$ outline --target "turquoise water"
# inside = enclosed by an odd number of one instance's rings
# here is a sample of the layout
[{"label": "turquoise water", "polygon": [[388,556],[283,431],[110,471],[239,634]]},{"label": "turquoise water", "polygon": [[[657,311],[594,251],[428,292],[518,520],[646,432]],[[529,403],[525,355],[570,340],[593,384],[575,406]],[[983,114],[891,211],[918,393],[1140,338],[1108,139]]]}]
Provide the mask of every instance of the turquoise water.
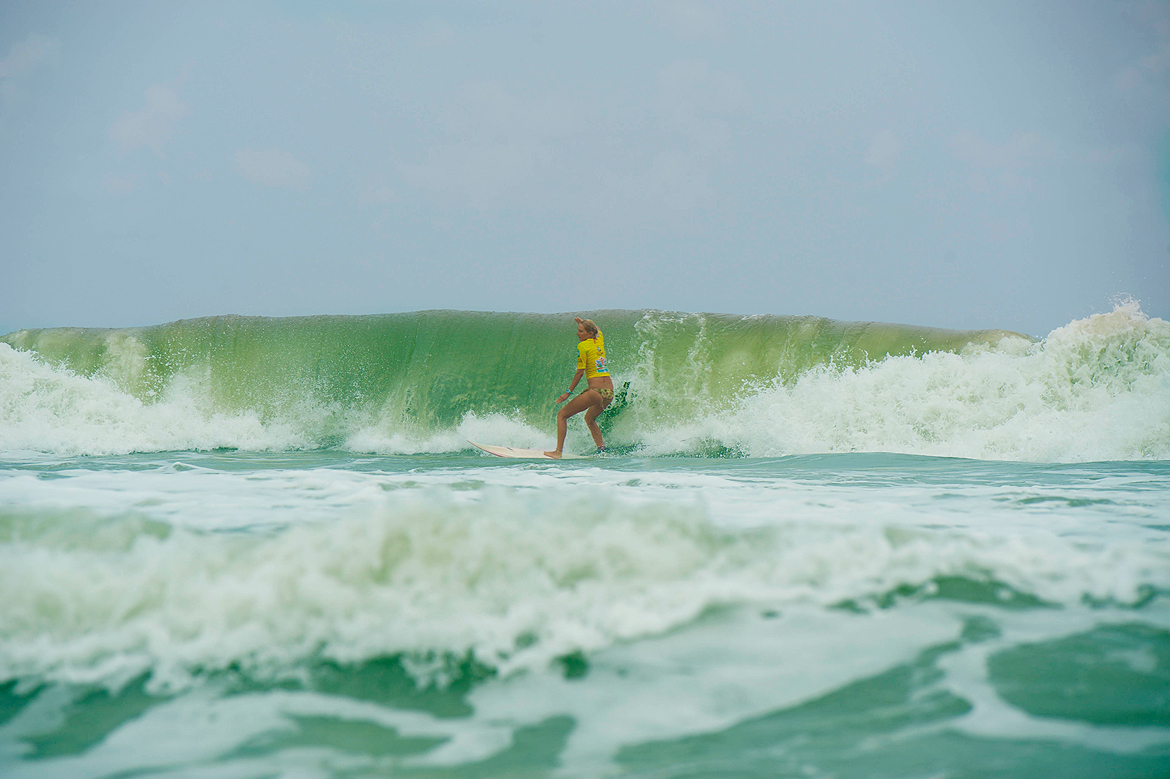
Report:
[{"label": "turquoise water", "polygon": [[[20,332],[0,342],[0,772],[4,777],[652,777],[1167,776],[1170,765],[1170,326],[1128,304],[1034,340],[998,332],[965,333],[775,317],[740,318],[654,312],[599,312],[622,398],[603,420],[613,453],[570,463],[506,461],[475,453],[467,439],[530,447],[551,442],[553,398],[572,374],[573,330],[546,316],[443,313],[293,320],[212,319],[133,330]],[[588,452],[588,433],[575,424],[567,448]]]}]

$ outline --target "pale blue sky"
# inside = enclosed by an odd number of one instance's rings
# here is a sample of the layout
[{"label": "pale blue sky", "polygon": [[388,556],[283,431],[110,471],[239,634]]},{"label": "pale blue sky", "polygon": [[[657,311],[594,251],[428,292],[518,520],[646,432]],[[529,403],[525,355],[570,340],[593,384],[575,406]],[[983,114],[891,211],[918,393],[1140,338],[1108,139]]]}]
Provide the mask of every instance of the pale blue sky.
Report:
[{"label": "pale blue sky", "polygon": [[484,3],[297,3],[9,2],[0,5],[0,333],[21,327],[142,325],[215,314],[283,315],[372,313],[441,308],[551,312],[612,308],[812,315],[952,327],[1003,327],[1038,335],[1132,295],[1149,315],[1170,317],[1170,2]]}]

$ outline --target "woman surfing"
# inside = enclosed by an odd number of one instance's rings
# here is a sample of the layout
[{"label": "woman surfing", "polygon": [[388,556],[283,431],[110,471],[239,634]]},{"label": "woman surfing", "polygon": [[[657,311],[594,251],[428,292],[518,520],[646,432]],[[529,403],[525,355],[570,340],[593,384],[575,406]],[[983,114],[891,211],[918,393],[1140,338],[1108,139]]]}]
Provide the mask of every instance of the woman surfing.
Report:
[{"label": "woman surfing", "polygon": [[585,410],[585,421],[599,452],[606,450],[600,428],[595,419],[612,402],[614,395],[614,386],[607,369],[603,334],[592,320],[575,318],[577,325],[578,349],[577,370],[566,392],[556,399],[557,404],[567,401],[584,374],[588,387],[557,412],[557,441],[555,450],[543,453],[548,457],[560,459],[562,453],[569,419]]}]

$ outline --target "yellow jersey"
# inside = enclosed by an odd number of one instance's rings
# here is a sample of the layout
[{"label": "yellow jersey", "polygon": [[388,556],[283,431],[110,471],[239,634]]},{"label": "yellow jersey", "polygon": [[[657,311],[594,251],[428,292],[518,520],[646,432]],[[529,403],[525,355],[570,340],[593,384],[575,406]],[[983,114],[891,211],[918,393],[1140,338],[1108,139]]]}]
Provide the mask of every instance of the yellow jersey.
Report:
[{"label": "yellow jersey", "polygon": [[609,376],[605,354],[604,339],[602,334],[599,330],[596,337],[578,342],[578,352],[577,369],[584,369],[586,379],[602,376]]}]

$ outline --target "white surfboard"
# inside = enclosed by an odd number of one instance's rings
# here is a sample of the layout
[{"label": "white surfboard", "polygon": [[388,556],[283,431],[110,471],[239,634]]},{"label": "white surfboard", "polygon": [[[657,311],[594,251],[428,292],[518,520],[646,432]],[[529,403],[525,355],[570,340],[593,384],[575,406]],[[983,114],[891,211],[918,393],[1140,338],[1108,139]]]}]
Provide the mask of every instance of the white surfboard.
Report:
[{"label": "white surfboard", "polygon": [[[534,449],[526,449],[496,445],[487,445],[469,441],[467,442],[486,452],[499,457],[518,459],[545,459],[554,460],[559,458],[548,457],[542,450]],[[560,459],[584,459],[585,456],[564,452]]]}]

